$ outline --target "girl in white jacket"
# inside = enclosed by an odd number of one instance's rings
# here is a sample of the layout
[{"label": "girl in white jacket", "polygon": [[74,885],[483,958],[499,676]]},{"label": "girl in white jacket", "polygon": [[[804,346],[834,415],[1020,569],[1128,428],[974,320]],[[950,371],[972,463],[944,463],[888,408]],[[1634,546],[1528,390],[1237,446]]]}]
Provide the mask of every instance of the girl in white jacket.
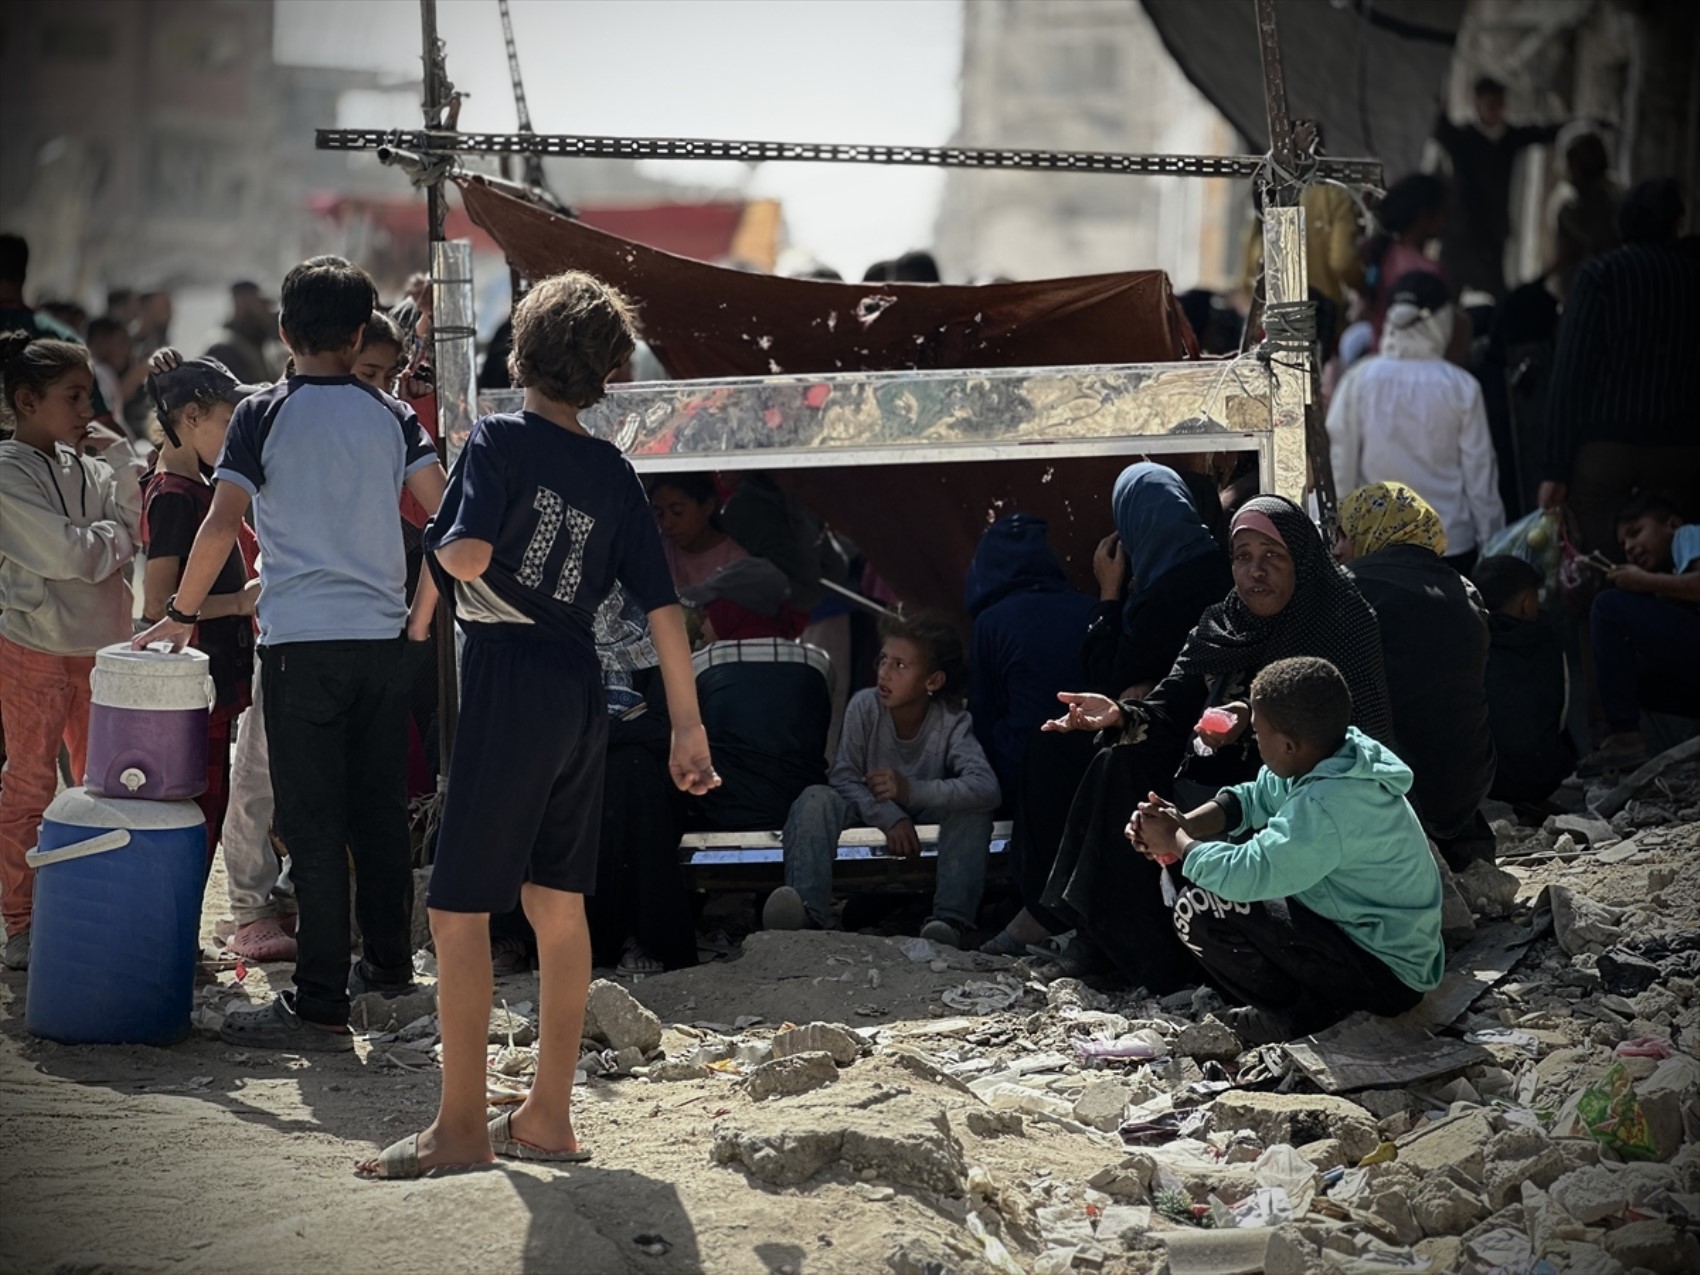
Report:
[{"label": "girl in white jacket", "polygon": [[[132,636],[132,596],[126,572],[139,540],[141,466],[125,439],[93,422],[93,372],[83,347],[17,332],[0,335],[0,391],[14,423],[14,437],[0,442],[0,709],[8,755],[0,795],[0,915],[6,929],[3,963],[13,969],[27,968],[33,878],[24,856],[35,844],[41,816],[56,792],[60,743],[69,749],[74,777],[80,780],[86,764],[90,683],[95,651]],[[104,460],[84,455],[88,447],[102,448]]]}]

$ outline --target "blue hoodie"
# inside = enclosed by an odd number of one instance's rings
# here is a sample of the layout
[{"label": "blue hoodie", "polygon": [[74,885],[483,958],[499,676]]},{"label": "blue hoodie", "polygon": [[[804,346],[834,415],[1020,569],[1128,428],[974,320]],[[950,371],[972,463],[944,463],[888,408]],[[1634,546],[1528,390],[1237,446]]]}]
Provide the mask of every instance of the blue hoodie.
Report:
[{"label": "blue hoodie", "polygon": [[1229,902],[1253,902],[1289,897],[1338,925],[1357,944],[1384,962],[1401,980],[1418,992],[1437,987],[1445,971],[1441,932],[1441,881],[1420,822],[1405,796],[1413,782],[1410,769],[1385,746],[1351,726],[1342,748],[1304,775],[1285,780],[1264,767],[1254,781],[1226,789],[1218,799],[1229,816],[1231,836],[1261,828],[1243,845],[1221,842],[1197,843],[1182,860],[1185,877]]},{"label": "blue hoodie", "polygon": [[1001,519],[986,530],[970,566],[966,582],[966,609],[973,622],[968,701],[976,735],[994,768],[1006,797],[1014,798],[1029,738],[1041,723],[1058,712],[1057,691],[1075,689],[1081,677],[1080,652],[1094,607],[1093,599],[1071,587],[1048,541],[1045,519],[1018,512]]}]

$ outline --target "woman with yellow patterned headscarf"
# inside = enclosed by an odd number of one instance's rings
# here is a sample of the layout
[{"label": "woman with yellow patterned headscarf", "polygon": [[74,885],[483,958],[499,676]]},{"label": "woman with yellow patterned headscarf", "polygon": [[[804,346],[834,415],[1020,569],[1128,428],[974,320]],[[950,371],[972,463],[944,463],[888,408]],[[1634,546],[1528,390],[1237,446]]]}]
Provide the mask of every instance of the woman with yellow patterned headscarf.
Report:
[{"label": "woman with yellow patterned headscarf", "polygon": [[1435,511],[1411,489],[1399,483],[1377,483],[1353,491],[1341,501],[1336,555],[1377,617],[1385,675],[1393,711],[1397,753],[1413,771],[1411,797],[1429,834],[1451,866],[1460,870],[1475,856],[1491,852],[1492,834],[1477,810],[1495,778],[1496,753],[1488,718],[1485,678],[1489,647],[1487,617],[1476,590],[1444,557],[1447,545],[1444,525]]},{"label": "woman with yellow patterned headscarf", "polygon": [[1438,514],[1411,488],[1396,482],[1383,482],[1360,487],[1345,497],[1340,504],[1335,556],[1342,564],[1396,545],[1414,545],[1431,551],[1438,556],[1445,557],[1447,541],[1444,525]]}]

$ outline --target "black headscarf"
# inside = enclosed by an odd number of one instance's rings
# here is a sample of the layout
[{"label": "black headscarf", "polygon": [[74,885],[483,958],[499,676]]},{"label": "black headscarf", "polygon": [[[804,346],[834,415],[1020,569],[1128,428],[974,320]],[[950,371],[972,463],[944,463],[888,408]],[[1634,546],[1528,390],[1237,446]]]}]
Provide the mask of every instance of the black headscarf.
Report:
[{"label": "black headscarf", "polygon": [[1261,495],[1247,502],[1234,521],[1241,527],[1248,513],[1267,519],[1278,532],[1295,564],[1295,584],[1291,599],[1282,611],[1271,617],[1256,616],[1235,591],[1204,612],[1175,663],[1175,673],[1212,677],[1254,673],[1279,659],[1301,656],[1325,658],[1343,674],[1353,698],[1353,723],[1379,741],[1391,743],[1394,738],[1389,698],[1383,668],[1380,634],[1375,614],[1342,567],[1333,561],[1309,517],[1295,504],[1282,496]]}]

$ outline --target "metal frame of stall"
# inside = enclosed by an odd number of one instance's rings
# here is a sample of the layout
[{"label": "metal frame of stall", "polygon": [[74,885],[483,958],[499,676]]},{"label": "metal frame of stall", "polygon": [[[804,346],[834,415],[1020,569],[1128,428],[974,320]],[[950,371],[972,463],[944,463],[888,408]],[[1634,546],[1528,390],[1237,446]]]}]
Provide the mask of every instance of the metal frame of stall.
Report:
[{"label": "metal frame of stall", "polygon": [[[462,133],[456,127],[460,97],[447,77],[444,46],[437,33],[435,0],[419,0],[425,65],[423,130],[317,130],[319,149],[375,152],[381,161],[402,166],[427,193],[435,322],[433,336],[442,455],[451,462],[477,414],[470,243],[444,240],[445,181],[461,173],[461,155],[545,157],[818,162],[1251,179],[1265,185],[1263,342],[1231,359],[1090,367],[831,374],[617,386],[585,423],[630,450],[640,472],[700,468],[742,453],[725,447],[659,454],[642,452],[645,425],[668,420],[688,405],[697,413],[710,389],[761,397],[797,383],[828,384],[838,404],[871,403],[878,392],[903,383],[951,381],[971,400],[976,387],[1089,388],[1093,411],[1039,413],[1009,437],[968,439],[936,432],[856,446],[834,445],[824,430],[811,445],[760,449],[764,468],[1251,450],[1260,456],[1260,486],[1300,501],[1309,490],[1325,525],[1333,518],[1334,494],[1320,404],[1314,304],[1309,302],[1301,190],[1317,179],[1370,189],[1381,185],[1380,161],[1317,156],[1314,128],[1289,118],[1273,0],[1249,0],[1256,9],[1271,145],[1265,156],[1196,156],[538,134],[522,118],[522,132],[497,134]],[[455,727],[453,644],[441,642],[442,770],[446,774]],[[533,185],[483,177],[543,206],[559,209],[558,201]],[[509,35],[510,63],[517,74],[517,53]],[[1070,397],[1053,393],[1036,396],[1052,403]]]}]

